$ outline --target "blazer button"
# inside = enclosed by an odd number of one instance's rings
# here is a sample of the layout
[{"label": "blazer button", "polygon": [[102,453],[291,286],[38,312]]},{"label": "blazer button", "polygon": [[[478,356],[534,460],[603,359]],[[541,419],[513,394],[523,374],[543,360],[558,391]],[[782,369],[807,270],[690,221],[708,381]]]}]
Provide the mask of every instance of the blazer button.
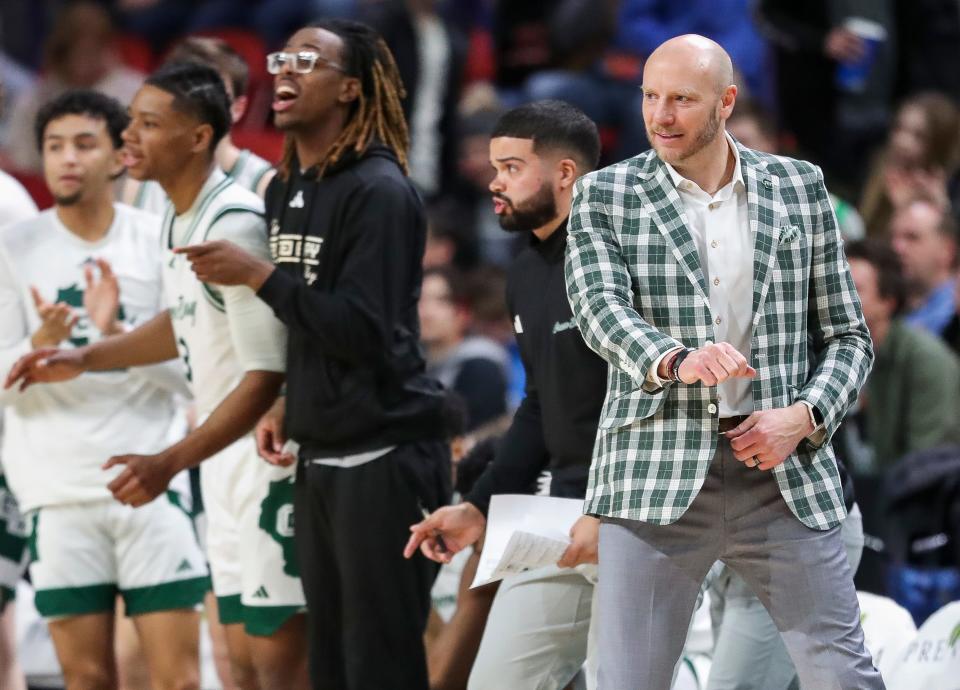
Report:
[{"label": "blazer button", "polygon": [[712,415],[717,413],[717,406],[712,403],[708,405],[708,413]]}]

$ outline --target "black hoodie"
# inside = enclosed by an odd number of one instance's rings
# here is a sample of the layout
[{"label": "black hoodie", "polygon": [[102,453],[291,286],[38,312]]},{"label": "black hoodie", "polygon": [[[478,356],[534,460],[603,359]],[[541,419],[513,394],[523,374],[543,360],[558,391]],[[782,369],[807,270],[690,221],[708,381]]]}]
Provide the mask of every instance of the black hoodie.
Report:
[{"label": "black hoodie", "polygon": [[287,436],[300,444],[302,458],[347,456],[400,443],[444,439],[442,416],[443,394],[440,386],[424,375],[424,359],[420,348],[417,308],[422,277],[421,261],[425,242],[425,216],[420,198],[402,171],[391,149],[373,143],[362,156],[347,156],[318,179],[316,168],[301,172],[295,160],[288,182],[275,177],[265,194],[271,253],[277,267],[258,292],[289,330],[285,429]]}]

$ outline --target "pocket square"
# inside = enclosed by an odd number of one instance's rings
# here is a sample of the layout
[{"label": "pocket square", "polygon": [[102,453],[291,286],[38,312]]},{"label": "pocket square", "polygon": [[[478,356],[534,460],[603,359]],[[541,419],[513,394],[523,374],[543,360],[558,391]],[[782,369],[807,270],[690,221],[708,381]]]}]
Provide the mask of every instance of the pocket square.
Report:
[{"label": "pocket square", "polygon": [[800,229],[798,225],[787,225],[780,228],[779,243],[781,245],[793,242],[800,236]]}]

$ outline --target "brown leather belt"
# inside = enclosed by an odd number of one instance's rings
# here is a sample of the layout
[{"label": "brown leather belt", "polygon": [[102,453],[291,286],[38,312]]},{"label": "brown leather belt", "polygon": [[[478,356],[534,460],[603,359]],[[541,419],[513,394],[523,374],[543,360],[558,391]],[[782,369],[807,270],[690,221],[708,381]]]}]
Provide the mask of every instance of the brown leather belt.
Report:
[{"label": "brown leather belt", "polygon": [[721,418],[718,421],[718,433],[724,433],[736,427],[747,419],[747,415],[738,415],[733,417]]}]

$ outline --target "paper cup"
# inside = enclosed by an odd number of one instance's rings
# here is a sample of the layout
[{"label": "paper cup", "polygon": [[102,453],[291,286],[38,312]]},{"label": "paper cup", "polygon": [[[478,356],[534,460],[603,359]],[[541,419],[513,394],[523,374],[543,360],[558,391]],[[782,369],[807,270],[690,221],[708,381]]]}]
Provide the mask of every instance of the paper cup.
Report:
[{"label": "paper cup", "polygon": [[835,76],[836,86],[842,90],[850,92],[861,92],[865,89],[878,54],[880,46],[887,38],[887,31],[882,25],[874,21],[859,17],[848,18],[844,24],[845,28],[860,37],[865,45],[863,56],[855,62],[840,63],[837,68]]}]

